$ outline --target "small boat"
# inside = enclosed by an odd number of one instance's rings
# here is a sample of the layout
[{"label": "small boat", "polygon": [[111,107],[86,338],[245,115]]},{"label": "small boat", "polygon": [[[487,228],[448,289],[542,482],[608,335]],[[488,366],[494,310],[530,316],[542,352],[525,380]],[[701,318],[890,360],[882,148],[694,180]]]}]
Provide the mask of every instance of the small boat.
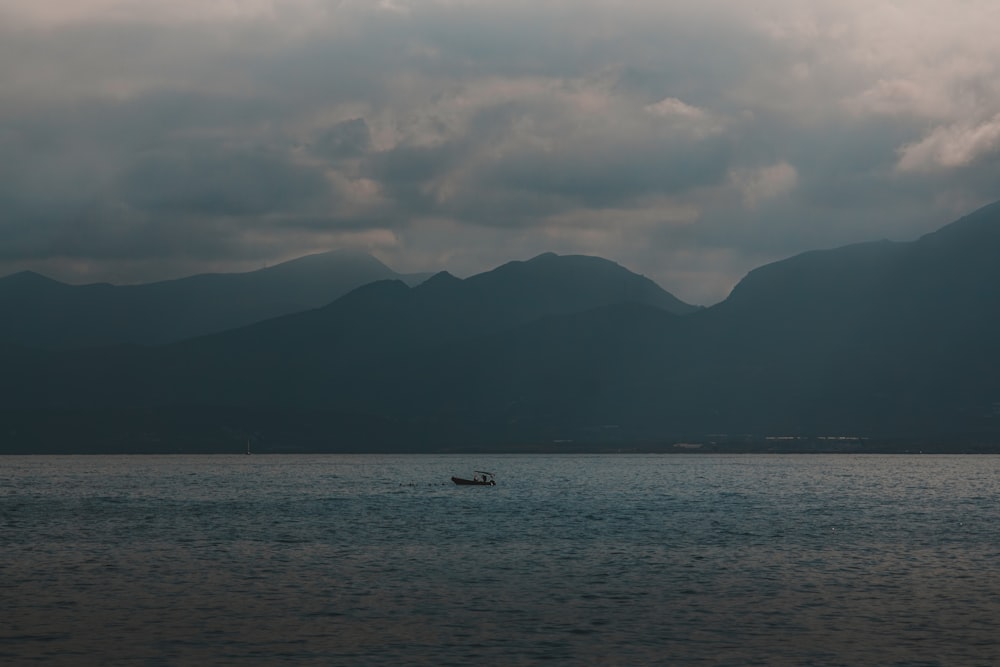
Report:
[{"label": "small boat", "polygon": [[472,480],[452,476],[451,479],[456,485],[469,485],[492,486],[496,486],[495,474],[490,472],[482,471],[474,471],[474,476]]}]

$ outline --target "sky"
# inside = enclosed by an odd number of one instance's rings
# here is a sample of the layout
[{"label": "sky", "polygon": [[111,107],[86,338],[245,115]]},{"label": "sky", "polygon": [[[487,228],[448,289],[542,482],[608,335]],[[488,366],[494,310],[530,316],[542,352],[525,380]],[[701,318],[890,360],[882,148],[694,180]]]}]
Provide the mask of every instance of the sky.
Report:
[{"label": "sky", "polygon": [[462,277],[545,252],[599,255],[649,277],[680,298],[703,306],[718,302],[752,268],[808,250],[882,239],[910,241],[1000,197],[1000,4],[993,0],[504,0],[175,0],[164,4],[141,0],[0,0],[0,276],[27,268],[67,282],[146,282],[205,272],[252,270],[316,251],[354,249],[371,253],[399,272],[448,270]]}]

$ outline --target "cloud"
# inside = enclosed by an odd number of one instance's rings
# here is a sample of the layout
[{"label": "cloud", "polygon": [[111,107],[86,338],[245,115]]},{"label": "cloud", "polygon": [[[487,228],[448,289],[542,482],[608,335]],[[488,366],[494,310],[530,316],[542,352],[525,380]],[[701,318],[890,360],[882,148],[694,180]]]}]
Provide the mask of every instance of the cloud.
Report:
[{"label": "cloud", "polygon": [[321,132],[311,146],[311,150],[320,155],[331,159],[354,158],[362,156],[369,152],[373,147],[370,129],[363,118],[355,118],[337,123]]},{"label": "cloud", "polygon": [[176,276],[196,268],[237,269],[337,246],[363,247],[406,270],[478,270],[548,250],[606,255],[704,303],[725,297],[726,287],[755,265],[808,249],[879,238],[911,239],[997,197],[1000,178],[1000,45],[992,34],[1000,16],[993,0],[891,2],[884,0],[765,0],[750,4],[733,0],[492,2],[484,0],[308,0],[154,4],[130,0],[30,3],[0,0],[0,272],[36,266],[68,279],[82,275],[130,280]]},{"label": "cloud", "polygon": [[741,194],[744,205],[748,208],[756,208],[761,202],[787,194],[794,189],[798,181],[798,172],[792,165],[786,162],[780,162],[770,166],[755,168],[738,168],[730,172],[730,179],[733,185]]},{"label": "cloud", "polygon": [[969,123],[965,122],[937,127],[921,140],[903,147],[900,151],[898,166],[899,170],[904,172],[911,171],[917,172],[966,167],[985,157],[1000,154],[1000,112],[990,119],[980,123]]},{"label": "cloud", "polygon": [[326,183],[317,170],[296,165],[283,155],[264,150],[198,146],[187,146],[180,144],[138,155],[119,183],[120,195],[129,206],[149,212],[205,216],[258,216],[282,211],[293,212],[309,206],[312,200],[327,193]]}]

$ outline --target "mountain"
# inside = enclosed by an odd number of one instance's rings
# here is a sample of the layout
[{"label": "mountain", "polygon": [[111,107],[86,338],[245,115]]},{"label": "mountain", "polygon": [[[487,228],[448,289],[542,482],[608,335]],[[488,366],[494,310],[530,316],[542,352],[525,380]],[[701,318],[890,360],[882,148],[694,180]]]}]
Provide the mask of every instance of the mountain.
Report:
[{"label": "mountain", "polygon": [[[837,428],[876,434],[920,435],[997,430],[1000,389],[996,374],[1000,360],[995,344],[1000,328],[1000,205],[994,204],[911,243],[879,242],[802,255],[751,272],[726,301],[705,318],[710,329],[741,327],[742,336],[730,336],[723,346],[740,349],[729,378],[745,376],[740,389],[780,382],[787,388],[772,405],[781,405],[781,421],[791,431],[829,432]],[[775,424],[780,416],[765,410],[756,414]]]},{"label": "mountain", "polygon": [[403,277],[369,255],[337,251],[304,257],[248,273],[197,275],[180,279],[139,285],[115,286],[109,284],[67,285],[28,271],[0,278],[0,342],[55,348],[98,346],[120,343],[159,344],[233,328],[273,317],[323,306],[364,283],[390,278],[418,281],[423,276]]},{"label": "mountain", "polygon": [[[641,305],[614,305],[531,322],[500,337],[471,339],[455,349],[425,358],[424,373],[436,367],[434,391],[415,392],[436,398],[415,402],[424,415],[447,403],[456,406],[456,420],[487,424],[514,440],[612,438],[635,442],[712,435],[799,438],[842,437],[946,443],[1000,443],[1000,276],[1000,204],[992,205],[912,243],[873,242],[807,253],[753,270],[721,304],[676,318]],[[410,404],[401,402],[394,414],[405,414]]]},{"label": "mountain", "polygon": [[994,204],[910,243],[881,241],[801,254],[751,271],[723,302],[707,309],[683,305],[645,279],[601,258],[544,255],[462,280],[443,272],[414,287],[392,280],[370,283],[323,307],[212,335],[150,348],[121,347],[55,352],[0,347],[0,403],[9,409],[1,416],[27,442],[54,443],[65,433],[89,433],[90,442],[117,442],[121,448],[158,450],[167,442],[195,451],[238,446],[252,432],[277,449],[337,451],[415,451],[533,446],[614,447],[637,443],[670,449],[673,442],[699,443],[706,447],[778,447],[772,443],[850,443],[855,447],[935,447],[942,451],[968,450],[1000,444],[1000,347],[1000,204]]},{"label": "mountain", "polygon": [[[272,319],[233,330],[148,349],[130,347],[102,348],[76,353],[69,351],[48,357],[58,360],[52,371],[64,378],[57,382],[36,382],[38,401],[74,405],[81,400],[70,388],[67,377],[100,378],[86,393],[86,401],[120,405],[152,405],[185,402],[321,407],[331,405],[383,409],[382,403],[391,395],[405,401],[408,386],[418,386],[441,371],[426,363],[451,353],[472,341],[501,337],[535,321],[619,303],[636,303],[676,318],[664,305],[688,314],[696,309],[677,300],[650,281],[606,260],[588,257],[544,255],[526,262],[512,262],[495,270],[463,280],[442,271],[413,288],[398,280],[379,281],[362,286],[324,307]],[[6,404],[30,403],[27,381]]]},{"label": "mountain", "polygon": [[[228,409],[333,411],[343,415],[374,415],[376,420],[395,420],[398,407],[447,397],[433,386],[438,378],[456,370],[450,353],[466,349],[473,340],[499,338],[529,323],[615,304],[635,304],[673,318],[699,310],[679,301],[647,279],[604,259],[546,254],[525,262],[511,262],[493,271],[462,280],[443,272],[412,288],[397,280],[379,281],[360,287],[325,307],[272,319],[227,332],[150,348],[128,346],[50,353],[34,352],[28,363],[17,349],[1,362],[7,370],[0,392],[4,406],[28,411],[42,406],[63,410],[159,410],[167,406],[211,406]],[[469,389],[458,384],[437,389],[461,393]]]}]

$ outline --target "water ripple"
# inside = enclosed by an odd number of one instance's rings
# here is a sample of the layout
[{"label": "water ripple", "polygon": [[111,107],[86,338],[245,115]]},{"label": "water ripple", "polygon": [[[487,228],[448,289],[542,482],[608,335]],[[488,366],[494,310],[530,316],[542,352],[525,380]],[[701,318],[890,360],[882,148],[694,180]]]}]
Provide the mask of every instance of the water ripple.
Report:
[{"label": "water ripple", "polygon": [[[394,665],[538,664],[837,665],[1000,665],[995,623],[1000,616],[1000,580],[992,575],[999,555],[1000,457],[679,456],[461,456],[5,457],[0,477],[0,605],[0,658],[8,664],[235,665],[284,663]],[[446,480],[476,468],[501,472],[497,488],[458,488]]]}]

